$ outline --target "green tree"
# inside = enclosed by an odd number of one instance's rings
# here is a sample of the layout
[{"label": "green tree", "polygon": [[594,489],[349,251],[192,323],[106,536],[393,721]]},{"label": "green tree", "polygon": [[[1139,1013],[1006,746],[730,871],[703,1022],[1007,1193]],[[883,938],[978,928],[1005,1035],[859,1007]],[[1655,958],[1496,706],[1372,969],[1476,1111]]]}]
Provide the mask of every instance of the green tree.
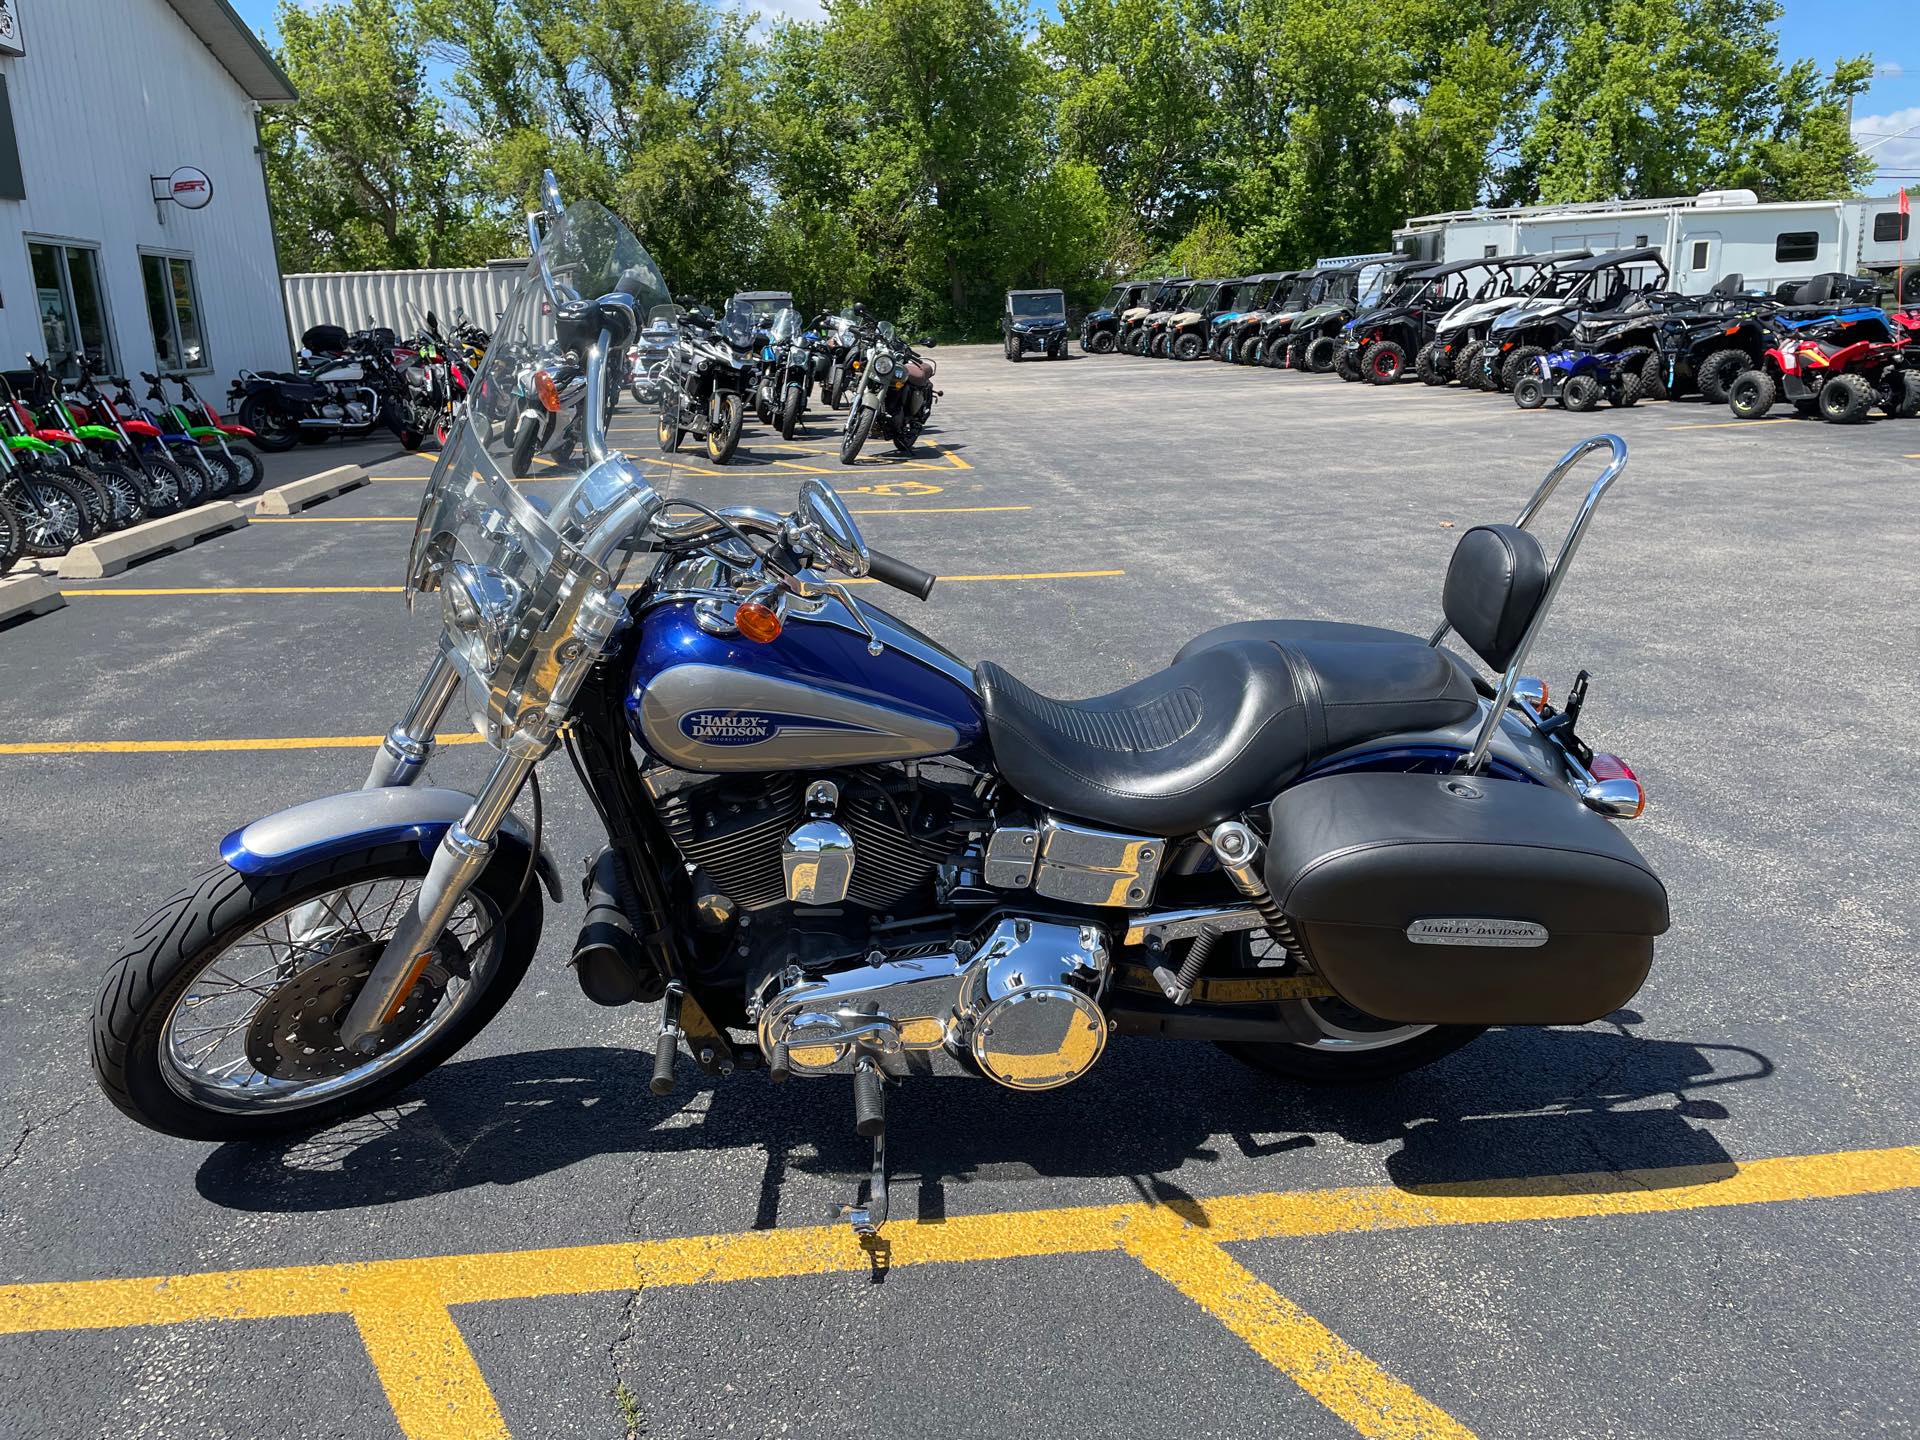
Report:
[{"label": "green tree", "polygon": [[1867,173],[1845,125],[1846,100],[1864,90],[1872,70],[1866,59],[1844,62],[1825,77],[1809,61],[1783,68],[1778,57],[1777,0],[1561,0],[1558,17],[1562,41],[1531,129],[1521,147],[1523,166],[1546,202],[1686,194],[1749,183],[1771,199],[1820,198],[1849,192]]},{"label": "green tree", "polygon": [[565,196],[597,199],[622,216],[648,244],[675,289],[713,295],[750,279],[761,238],[758,180],[764,168],[756,93],[760,64],[747,16],[700,0],[414,0],[439,52],[455,69],[450,85],[470,128],[485,139],[484,179],[494,193],[520,201],[533,197],[542,168],[555,170]]},{"label": "green tree", "polygon": [[375,0],[344,0],[314,8],[282,0],[277,19],[281,41],[278,57],[300,94],[297,105],[269,111],[262,126],[282,260],[292,270],[431,267],[476,263],[498,253],[507,229],[497,209],[482,200],[474,186],[465,148],[447,129],[445,106],[427,86],[418,28],[409,9]]}]

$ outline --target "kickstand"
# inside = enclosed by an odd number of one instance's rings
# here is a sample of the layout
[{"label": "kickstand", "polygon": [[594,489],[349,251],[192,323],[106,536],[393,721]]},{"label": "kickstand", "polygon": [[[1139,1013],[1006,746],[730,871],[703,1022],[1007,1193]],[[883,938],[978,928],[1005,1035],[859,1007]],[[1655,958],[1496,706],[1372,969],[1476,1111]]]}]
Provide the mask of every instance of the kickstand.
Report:
[{"label": "kickstand", "polygon": [[842,1207],[841,1216],[850,1222],[856,1234],[866,1241],[875,1237],[888,1218],[888,1177],[885,1147],[885,1136],[883,1132],[873,1138],[873,1155],[868,1198],[866,1205],[850,1205]]}]

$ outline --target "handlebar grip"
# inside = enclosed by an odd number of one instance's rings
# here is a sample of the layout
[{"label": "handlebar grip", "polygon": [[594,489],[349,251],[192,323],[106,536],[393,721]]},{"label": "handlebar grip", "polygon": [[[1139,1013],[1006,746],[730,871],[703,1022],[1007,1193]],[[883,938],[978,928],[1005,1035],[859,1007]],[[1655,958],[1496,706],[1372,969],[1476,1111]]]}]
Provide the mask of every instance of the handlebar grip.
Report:
[{"label": "handlebar grip", "polygon": [[938,577],[903,561],[879,551],[869,549],[868,576],[924,601],[929,597]]}]

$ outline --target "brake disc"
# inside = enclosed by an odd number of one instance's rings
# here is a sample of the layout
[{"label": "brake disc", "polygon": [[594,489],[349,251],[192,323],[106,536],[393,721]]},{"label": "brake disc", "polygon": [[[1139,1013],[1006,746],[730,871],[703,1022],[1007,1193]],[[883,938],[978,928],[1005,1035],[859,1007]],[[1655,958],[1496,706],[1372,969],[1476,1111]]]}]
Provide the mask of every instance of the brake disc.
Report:
[{"label": "brake disc", "polygon": [[256,1071],[269,1078],[294,1081],[315,1081],[338,1077],[388,1052],[422,1028],[433,1013],[454,973],[466,973],[466,958],[456,939],[448,934],[440,940],[441,951],[419,977],[392,1020],[373,1032],[374,1045],[369,1051],[351,1050],[342,1043],[339,1029],[387,943],[360,936],[345,937],[334,953],[304,968],[275,989],[256,1013],[246,1035],[247,1058]]}]

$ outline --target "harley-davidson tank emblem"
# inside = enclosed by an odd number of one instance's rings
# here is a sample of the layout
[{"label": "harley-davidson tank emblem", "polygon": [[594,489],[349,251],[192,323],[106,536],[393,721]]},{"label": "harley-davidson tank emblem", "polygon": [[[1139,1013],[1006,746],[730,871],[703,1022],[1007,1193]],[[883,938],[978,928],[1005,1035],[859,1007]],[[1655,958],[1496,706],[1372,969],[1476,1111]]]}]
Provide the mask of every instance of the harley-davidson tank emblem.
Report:
[{"label": "harley-davidson tank emblem", "polygon": [[867,727],[818,717],[782,714],[757,711],[698,710],[684,714],[679,723],[680,731],[690,739],[705,745],[728,747],[754,745],[771,740],[785,731],[855,731],[875,733]]},{"label": "harley-davidson tank emblem", "polygon": [[1530,948],[1545,944],[1550,935],[1545,927],[1533,922],[1488,918],[1438,917],[1414,920],[1406,929],[1406,937],[1415,944],[1472,946],[1506,948]]}]

